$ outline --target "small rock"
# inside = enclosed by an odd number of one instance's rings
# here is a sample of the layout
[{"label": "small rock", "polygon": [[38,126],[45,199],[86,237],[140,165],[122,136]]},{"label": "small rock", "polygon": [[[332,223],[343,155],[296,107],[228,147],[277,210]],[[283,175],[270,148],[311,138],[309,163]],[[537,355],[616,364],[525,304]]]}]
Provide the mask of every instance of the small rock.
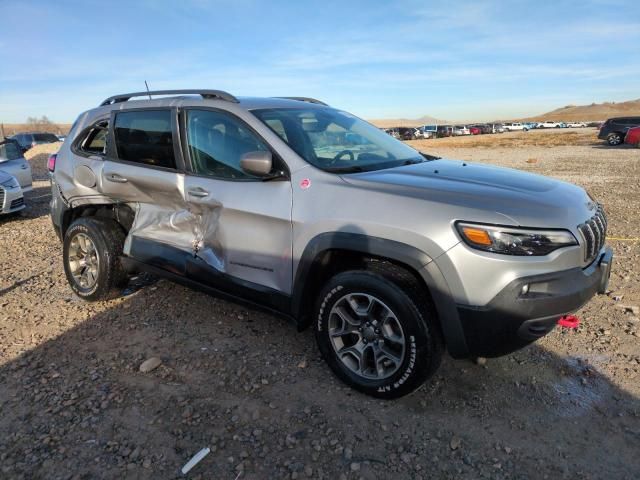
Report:
[{"label": "small rock", "polygon": [[459,437],[455,437],[455,435],[450,441],[450,446],[451,450],[456,450],[461,447],[462,441]]},{"label": "small rock", "polygon": [[356,462],[352,462],[350,465],[350,467],[351,471],[355,472],[360,470],[361,466],[360,467],[360,463]]},{"label": "small rock", "polygon": [[146,360],[140,365],[139,370],[142,373],[146,373],[150,372],[156,368],[161,365],[162,361],[160,358],[156,357],[152,357]]},{"label": "small rock", "polygon": [[303,360],[299,362],[297,366],[302,369],[306,368],[307,366],[307,364],[306,359],[303,359]]},{"label": "small rock", "polygon": [[482,366],[486,365],[487,361],[487,358],[483,357],[476,357],[474,360],[474,362],[478,365]]}]

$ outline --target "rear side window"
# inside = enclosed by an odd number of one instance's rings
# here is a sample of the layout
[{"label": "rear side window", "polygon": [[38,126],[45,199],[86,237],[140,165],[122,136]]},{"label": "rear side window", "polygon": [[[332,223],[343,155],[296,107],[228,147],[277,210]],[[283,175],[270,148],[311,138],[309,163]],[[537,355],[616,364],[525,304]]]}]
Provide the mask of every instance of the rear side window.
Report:
[{"label": "rear side window", "polygon": [[106,152],[106,147],[108,128],[108,121],[104,120],[92,126],[85,135],[79,145],[79,149],[83,152],[94,155],[104,155]]},{"label": "rear side window", "polygon": [[0,144],[0,161],[13,160],[21,158],[22,154],[18,146],[15,142],[11,141],[7,141],[7,142]]},{"label": "rear side window", "polygon": [[172,133],[172,114],[170,110],[146,110],[142,111],[116,113],[114,129],[117,155],[119,159],[153,166],[175,169],[175,160]]}]

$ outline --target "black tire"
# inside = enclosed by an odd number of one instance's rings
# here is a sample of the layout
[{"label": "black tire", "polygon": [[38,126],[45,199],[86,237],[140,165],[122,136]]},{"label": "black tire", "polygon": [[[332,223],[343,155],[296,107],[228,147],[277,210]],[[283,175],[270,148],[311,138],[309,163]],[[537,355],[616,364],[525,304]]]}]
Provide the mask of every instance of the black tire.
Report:
[{"label": "black tire", "polygon": [[618,132],[611,132],[607,137],[607,141],[608,145],[613,146],[617,146],[621,144],[623,140],[622,135]]},{"label": "black tire", "polygon": [[[315,335],[318,346],[323,357],[335,374],[343,381],[355,389],[373,397],[388,399],[396,398],[409,394],[421,386],[439,367],[443,354],[444,346],[434,313],[425,293],[412,275],[404,269],[381,262],[376,262],[372,271],[359,270],[343,272],[331,278],[320,293],[315,312]],[[385,378],[367,378],[351,370],[339,357],[329,334],[329,322],[333,307],[351,293],[367,294],[379,299],[390,309],[401,326],[406,340],[403,354],[396,371]],[[360,336],[360,342],[364,341],[364,336]]]},{"label": "black tire", "polygon": [[[120,258],[122,254],[125,237],[123,229],[117,222],[108,219],[86,218],[79,219],[72,223],[65,233],[63,244],[63,261],[65,273],[69,284],[76,295],[85,300],[89,301],[108,300],[118,296],[128,280],[127,274],[123,268]],[[69,260],[70,247],[72,240],[79,234],[84,234],[93,242],[98,259],[98,270],[96,282],[89,287],[83,288],[73,276]]]}]

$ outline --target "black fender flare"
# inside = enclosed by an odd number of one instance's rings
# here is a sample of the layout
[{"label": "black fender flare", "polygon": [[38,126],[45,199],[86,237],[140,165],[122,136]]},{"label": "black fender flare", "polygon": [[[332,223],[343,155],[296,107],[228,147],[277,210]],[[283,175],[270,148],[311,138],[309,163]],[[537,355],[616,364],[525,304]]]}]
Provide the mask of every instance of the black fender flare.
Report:
[{"label": "black fender flare", "polygon": [[326,251],[335,249],[351,251],[385,259],[405,265],[410,268],[422,278],[431,294],[448,351],[453,358],[460,358],[468,356],[468,350],[461,321],[458,314],[457,306],[444,276],[437,265],[428,254],[412,246],[397,241],[350,232],[327,232],[314,237],[306,246],[300,259],[295,275],[291,300],[291,313],[298,323],[299,328],[302,328],[301,320],[303,316],[305,286],[315,261]]}]

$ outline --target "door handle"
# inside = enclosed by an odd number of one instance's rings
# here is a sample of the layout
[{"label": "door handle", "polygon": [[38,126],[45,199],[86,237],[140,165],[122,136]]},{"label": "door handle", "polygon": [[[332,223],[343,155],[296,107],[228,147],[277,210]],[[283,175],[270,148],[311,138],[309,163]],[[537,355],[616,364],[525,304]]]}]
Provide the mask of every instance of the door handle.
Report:
[{"label": "door handle", "polygon": [[128,179],[119,175],[115,173],[113,173],[107,175],[107,180],[116,183],[127,183]]},{"label": "door handle", "polygon": [[195,197],[201,197],[199,198],[205,197],[209,195],[209,192],[205,191],[204,189],[198,188],[196,189],[190,190],[189,189],[188,194]]}]

